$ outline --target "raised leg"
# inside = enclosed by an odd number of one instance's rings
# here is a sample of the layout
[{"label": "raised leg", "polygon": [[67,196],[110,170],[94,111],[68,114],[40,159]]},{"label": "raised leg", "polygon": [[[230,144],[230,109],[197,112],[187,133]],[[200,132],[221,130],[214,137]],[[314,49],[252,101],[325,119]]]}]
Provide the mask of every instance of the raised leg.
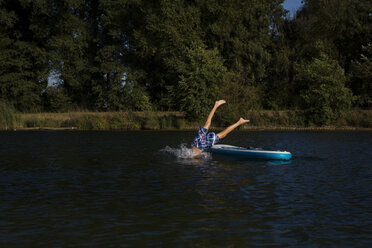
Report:
[{"label": "raised leg", "polygon": [[246,120],[242,118],[240,118],[240,120],[235,123],[231,125],[221,132],[217,134],[219,137],[221,139],[227,136],[228,132],[229,133],[242,124],[249,122],[249,120]]},{"label": "raised leg", "polygon": [[208,116],[207,120],[203,127],[207,129],[209,129],[211,125],[211,122],[215,112],[219,106],[227,102],[224,100],[218,100],[220,101],[216,101],[214,106],[209,115]]}]

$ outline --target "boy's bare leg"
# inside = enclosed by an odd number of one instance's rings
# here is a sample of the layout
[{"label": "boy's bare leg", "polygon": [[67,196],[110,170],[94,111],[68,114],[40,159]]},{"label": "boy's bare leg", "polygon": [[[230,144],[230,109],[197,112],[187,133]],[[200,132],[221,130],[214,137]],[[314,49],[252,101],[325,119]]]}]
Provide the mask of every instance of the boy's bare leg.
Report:
[{"label": "boy's bare leg", "polygon": [[[210,128],[212,119],[214,115],[214,114],[218,107],[227,102],[224,100],[218,100],[220,101],[216,101],[214,106],[209,115],[208,116],[207,120],[203,127],[208,130]],[[192,149],[193,156],[195,157],[199,156],[202,152],[201,150],[193,146]]]},{"label": "boy's bare leg", "polygon": [[208,130],[210,128],[212,119],[214,115],[215,112],[219,106],[227,102],[224,100],[218,100],[220,101],[216,101],[214,106],[209,115],[208,116],[207,120],[203,127]]},{"label": "boy's bare leg", "polygon": [[246,120],[242,118],[239,118],[241,119],[237,122],[231,125],[221,132],[217,134],[219,137],[221,139],[227,136],[228,132],[229,133],[242,124],[250,122],[248,121],[250,120]]}]

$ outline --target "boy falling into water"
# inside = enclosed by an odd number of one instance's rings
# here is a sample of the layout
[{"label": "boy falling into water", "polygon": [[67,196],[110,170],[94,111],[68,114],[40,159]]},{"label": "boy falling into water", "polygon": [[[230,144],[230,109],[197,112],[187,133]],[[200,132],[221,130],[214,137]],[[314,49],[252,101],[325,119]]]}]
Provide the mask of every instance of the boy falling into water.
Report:
[{"label": "boy falling into water", "polygon": [[198,131],[198,133],[194,138],[191,144],[192,148],[192,152],[194,157],[200,156],[203,151],[208,148],[209,148],[220,141],[219,140],[223,138],[234,129],[242,124],[249,122],[249,120],[246,120],[242,118],[240,118],[240,120],[228,127],[220,133],[216,134],[213,132],[208,132],[209,127],[210,127],[213,116],[218,107],[227,102],[224,100],[220,100],[215,102],[215,104],[213,108],[208,116],[207,120],[203,127],[201,126]]}]

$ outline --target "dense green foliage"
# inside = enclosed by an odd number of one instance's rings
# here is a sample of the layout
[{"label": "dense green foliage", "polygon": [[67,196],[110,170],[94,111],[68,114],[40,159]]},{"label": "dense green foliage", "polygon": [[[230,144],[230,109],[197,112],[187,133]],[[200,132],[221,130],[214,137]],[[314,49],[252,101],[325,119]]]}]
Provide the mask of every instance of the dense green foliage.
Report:
[{"label": "dense green foliage", "polygon": [[370,109],[372,104],[372,2],[368,0],[304,0],[302,8],[290,19],[282,6],[283,0],[232,0],[228,1],[206,0],[156,0],[152,1],[132,0],[33,0],[0,0],[0,100],[22,112],[49,111],[57,112],[80,109],[100,111],[170,111],[185,111],[189,118],[204,118],[215,99],[225,98],[228,104],[218,117],[223,124],[251,110],[268,109],[284,109],[301,110],[309,124],[325,125],[335,123],[342,113],[351,107]]},{"label": "dense green foliage", "polygon": [[327,125],[339,118],[343,110],[348,110],[351,105],[353,97],[350,89],[345,88],[345,84],[346,78],[344,74],[344,71],[335,60],[330,59],[327,55],[321,54],[319,59],[315,58],[309,62],[304,62],[296,66],[297,70],[295,81],[299,88],[300,96],[299,94],[300,105],[305,111],[305,113],[309,122],[322,125]]},{"label": "dense green foliage", "polygon": [[225,71],[222,58],[219,55],[217,50],[206,50],[205,48],[195,45],[190,48],[186,49],[185,61],[180,62],[175,66],[179,79],[177,83],[168,87],[171,96],[172,106],[176,106],[177,108],[186,112],[192,118],[196,118],[199,116],[206,116],[210,110],[210,106],[213,105],[213,99],[216,99],[216,94],[218,91],[218,86]]}]

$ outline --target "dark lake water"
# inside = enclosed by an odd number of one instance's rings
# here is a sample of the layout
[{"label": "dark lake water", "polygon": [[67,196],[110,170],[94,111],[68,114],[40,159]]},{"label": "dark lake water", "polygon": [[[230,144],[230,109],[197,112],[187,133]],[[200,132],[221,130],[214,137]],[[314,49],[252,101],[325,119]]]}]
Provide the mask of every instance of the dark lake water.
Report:
[{"label": "dark lake water", "polygon": [[0,247],[214,247],[372,247],[372,132],[313,132],[235,131],[220,143],[242,146],[254,146],[291,151],[294,157],[290,163],[282,164],[271,161],[244,160],[208,154],[199,160],[183,159],[177,153],[182,153],[181,144],[190,142],[195,132],[140,131],[136,132],[52,132],[26,132],[0,132]]}]

